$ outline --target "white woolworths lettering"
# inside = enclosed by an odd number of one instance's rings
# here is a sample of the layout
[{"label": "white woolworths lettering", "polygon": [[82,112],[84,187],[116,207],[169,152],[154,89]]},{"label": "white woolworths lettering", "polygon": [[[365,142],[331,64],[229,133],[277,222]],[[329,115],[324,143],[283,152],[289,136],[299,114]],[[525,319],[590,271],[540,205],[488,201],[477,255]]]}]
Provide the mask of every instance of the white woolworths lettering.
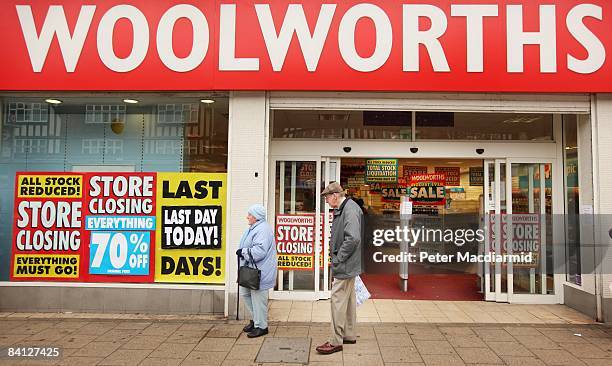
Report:
[{"label": "white woolworths lettering", "polygon": [[606,51],[604,46],[601,42],[584,24],[583,19],[586,17],[592,17],[598,20],[602,21],[602,8],[592,4],[580,4],[570,10],[566,18],[566,25],[568,30],[577,41],[584,46],[588,53],[588,57],[583,60],[579,60],[568,54],[567,59],[569,69],[575,72],[585,74],[592,73],[598,70],[604,64],[606,57]]},{"label": "white woolworths lettering", "polygon": [[[156,39],[158,54],[162,62],[170,69],[177,72],[187,72],[192,70],[199,66],[205,58],[209,45],[209,28],[207,20],[205,16],[197,7],[187,4],[180,4],[172,7],[164,13],[159,22]],[[172,38],[174,26],[177,20],[184,18],[189,20],[192,26],[193,33],[192,46],[190,54],[183,58],[177,57],[173,50],[172,43]]]},{"label": "white woolworths lettering", "polygon": [[[30,5],[15,5],[33,71],[41,73],[52,41],[56,35],[67,73],[75,70],[96,9],[94,5],[82,5],[71,35],[62,5],[50,5],[38,34]],[[393,35],[390,20],[382,9],[372,4],[359,4],[350,8],[341,19],[338,37],[340,54],[348,66],[357,71],[370,72],[380,68],[387,60],[391,52]],[[269,56],[275,72],[282,69],[292,35],[296,33],[308,70],[315,71],[325,44],[335,10],[335,4],[323,4],[311,35],[301,5],[291,3],[277,35],[268,4],[256,4],[255,8]],[[204,60],[208,49],[210,35],[206,18],[198,8],[187,4],[180,4],[172,7],[162,15],[157,31],[157,45],[159,57],[167,68],[179,72],[191,71]],[[139,9],[130,5],[117,5],[107,11],[101,18],[97,32],[97,44],[99,57],[109,69],[118,72],[128,72],[138,67],[148,55],[149,31],[147,19]],[[447,15],[437,6],[422,4],[404,4],[402,33],[403,53],[403,71],[419,71],[419,45],[423,44],[428,52],[435,72],[451,71],[439,39],[447,30]],[[556,22],[556,5],[540,5],[539,32],[523,32],[523,5],[506,5],[507,72],[524,72],[523,50],[525,45],[538,45],[540,50],[540,72],[553,73],[557,71]],[[584,18],[591,17],[602,21],[602,7],[592,4],[578,4],[569,11],[565,19],[568,31],[589,55],[581,61],[568,53],[568,69],[577,73],[588,74],[599,70],[605,62],[606,51],[602,41],[584,25]],[[483,72],[483,17],[497,15],[498,5],[462,4],[451,6],[451,16],[466,17],[467,72]],[[236,58],[236,4],[221,4],[219,10],[219,71],[259,71],[259,57]],[[372,19],[376,29],[376,48],[371,56],[363,58],[357,54],[355,44],[355,29],[357,21],[365,17]],[[181,18],[186,18],[192,23],[194,38],[190,55],[179,59],[172,50],[172,32],[175,22]],[[112,46],[114,25],[123,17],[132,23],[134,37],[130,54],[124,58],[117,58]],[[421,31],[418,27],[419,17],[428,17],[433,25],[427,30]]]},{"label": "white woolworths lettering", "polygon": [[[370,72],[378,69],[387,61],[391,52],[393,35],[390,20],[386,14],[380,7],[370,4],[359,4],[352,7],[345,13],[340,22],[338,38],[340,54],[349,67],[357,71],[366,72]],[[374,22],[376,35],[375,49],[370,57],[363,58],[357,53],[355,43],[355,32],[356,24],[362,18],[369,18]]]},{"label": "white woolworths lettering", "polygon": [[523,32],[523,9],[522,5],[507,5],[507,19],[506,23],[507,31],[507,72],[523,72],[524,61],[523,58],[524,45],[532,44],[539,45],[540,55],[540,71],[543,73],[553,73],[557,71],[556,56],[556,30],[555,5],[540,5],[539,10],[539,20],[540,32]]},{"label": "white woolworths lettering", "polygon": [[322,4],[315,26],[312,36],[301,4],[291,4],[289,5],[279,33],[277,35],[269,4],[256,4],[255,8],[260,26],[272,66],[274,71],[281,71],[294,33],[296,34],[308,71],[315,72],[331,25],[336,6],[335,4]]},{"label": "white woolworths lettering", "polygon": [[465,5],[451,5],[451,16],[456,17],[466,17],[467,57],[467,72],[483,72],[483,25],[483,19],[485,16],[494,17],[498,16],[498,9],[497,5],[491,5],[469,4]]},{"label": "white woolworths lettering", "polygon": [[63,6],[55,5],[50,5],[39,35],[37,32],[30,5],[17,5],[16,8],[22,31],[32,66],[33,72],[41,72],[45,61],[54,35],[57,35],[59,45],[67,72],[74,72],[80,56],[96,7],[89,5],[82,6],[76,23],[73,36],[69,31],[64,11]]},{"label": "white woolworths lettering", "polygon": [[259,58],[238,58],[235,56],[236,26],[236,4],[220,4],[219,49],[219,71],[259,71]]},{"label": "white woolworths lettering", "polygon": [[[432,5],[415,5],[405,4],[403,7],[403,71],[419,71],[419,45],[423,44],[429,53],[434,72],[448,72],[450,69],[442,47],[438,38],[444,34],[447,28],[447,19],[445,13],[437,7]],[[431,27],[427,30],[423,31],[419,30],[419,19],[421,16],[428,17],[431,22]]]},{"label": "white woolworths lettering", "polygon": [[[144,60],[147,54],[149,45],[149,29],[147,20],[144,14],[136,7],[129,5],[117,5],[108,10],[102,17],[98,26],[97,35],[97,43],[98,53],[102,62],[110,69],[116,72],[128,72],[137,68]],[[132,24],[133,34],[132,48],[130,54],[124,58],[117,57],[113,48],[113,35],[116,22],[123,18],[127,19]]]}]

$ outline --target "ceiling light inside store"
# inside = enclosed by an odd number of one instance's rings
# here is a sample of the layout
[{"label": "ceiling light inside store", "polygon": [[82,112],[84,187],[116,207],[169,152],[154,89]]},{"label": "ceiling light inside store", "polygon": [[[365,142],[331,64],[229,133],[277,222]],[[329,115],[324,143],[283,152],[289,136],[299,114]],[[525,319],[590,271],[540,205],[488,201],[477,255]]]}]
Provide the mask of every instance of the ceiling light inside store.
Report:
[{"label": "ceiling light inside store", "polygon": [[511,118],[502,121],[502,123],[518,123],[525,124],[532,123],[536,121],[540,120],[540,117],[530,117],[526,116],[524,117],[519,116]]},{"label": "ceiling light inside store", "polygon": [[206,104],[210,104],[215,103],[215,101],[211,99],[201,99],[200,102]]},{"label": "ceiling light inside store", "polygon": [[123,102],[130,104],[135,104],[139,103],[139,101],[134,99],[123,99]]},{"label": "ceiling light inside store", "polygon": [[50,99],[45,99],[45,102],[51,104],[61,104],[62,102],[62,101],[58,99],[48,98]]}]

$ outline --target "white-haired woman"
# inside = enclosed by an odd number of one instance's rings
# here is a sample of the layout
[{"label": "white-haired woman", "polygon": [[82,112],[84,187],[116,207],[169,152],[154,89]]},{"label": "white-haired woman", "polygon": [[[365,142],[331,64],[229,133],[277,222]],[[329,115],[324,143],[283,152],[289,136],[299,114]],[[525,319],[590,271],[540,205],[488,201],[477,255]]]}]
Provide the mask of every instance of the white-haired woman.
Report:
[{"label": "white-haired woman", "polygon": [[240,266],[247,264],[253,268],[253,260],[261,272],[261,276],[259,290],[252,290],[239,285],[239,292],[244,301],[252,319],[246,327],[242,328],[249,338],[259,337],[268,334],[268,293],[269,289],[273,288],[276,281],[277,266],[277,262],[274,233],[271,227],[266,221],[266,210],[261,204],[255,204],[249,208],[247,216],[249,227],[242,236],[239,247],[236,253],[240,258]]}]

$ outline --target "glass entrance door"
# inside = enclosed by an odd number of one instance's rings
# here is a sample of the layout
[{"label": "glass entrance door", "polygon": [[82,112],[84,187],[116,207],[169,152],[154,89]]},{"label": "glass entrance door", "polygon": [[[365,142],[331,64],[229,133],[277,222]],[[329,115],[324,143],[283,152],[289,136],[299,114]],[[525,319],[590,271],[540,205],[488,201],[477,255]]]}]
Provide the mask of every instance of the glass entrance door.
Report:
[{"label": "glass entrance door", "polygon": [[339,180],[340,159],[324,158],[317,159],[273,160],[274,174],[271,184],[274,206],[269,208],[272,214],[277,246],[278,266],[277,283],[271,295],[272,298],[299,300],[309,300],[329,298],[330,292],[329,260],[328,254],[331,219],[328,207],[319,194],[329,182]]},{"label": "glass entrance door", "polygon": [[492,254],[491,261],[484,264],[485,282],[485,299],[490,301],[505,302],[555,302],[556,297],[554,268],[560,253],[555,253],[553,245],[552,215],[553,211],[553,185],[552,162],[521,161],[512,159],[496,159],[484,161],[484,179],[485,190],[484,194],[485,236],[485,253]]}]

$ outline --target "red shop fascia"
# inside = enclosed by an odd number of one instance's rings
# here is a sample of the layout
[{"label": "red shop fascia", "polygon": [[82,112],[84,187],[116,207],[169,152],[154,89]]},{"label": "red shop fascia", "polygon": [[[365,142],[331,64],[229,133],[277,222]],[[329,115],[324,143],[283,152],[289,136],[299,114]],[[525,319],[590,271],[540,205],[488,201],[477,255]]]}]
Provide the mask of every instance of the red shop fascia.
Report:
[{"label": "red shop fascia", "polygon": [[8,1],[0,2],[2,45],[5,57],[0,58],[0,90],[11,91],[45,90],[169,90],[180,91],[203,90],[328,90],[351,91],[542,92],[612,92],[612,67],[607,54],[612,45],[612,3],[603,0],[581,1],[571,0],[518,2],[514,1],[446,1],[426,0],[417,4],[409,1],[252,1],[86,1]]}]

